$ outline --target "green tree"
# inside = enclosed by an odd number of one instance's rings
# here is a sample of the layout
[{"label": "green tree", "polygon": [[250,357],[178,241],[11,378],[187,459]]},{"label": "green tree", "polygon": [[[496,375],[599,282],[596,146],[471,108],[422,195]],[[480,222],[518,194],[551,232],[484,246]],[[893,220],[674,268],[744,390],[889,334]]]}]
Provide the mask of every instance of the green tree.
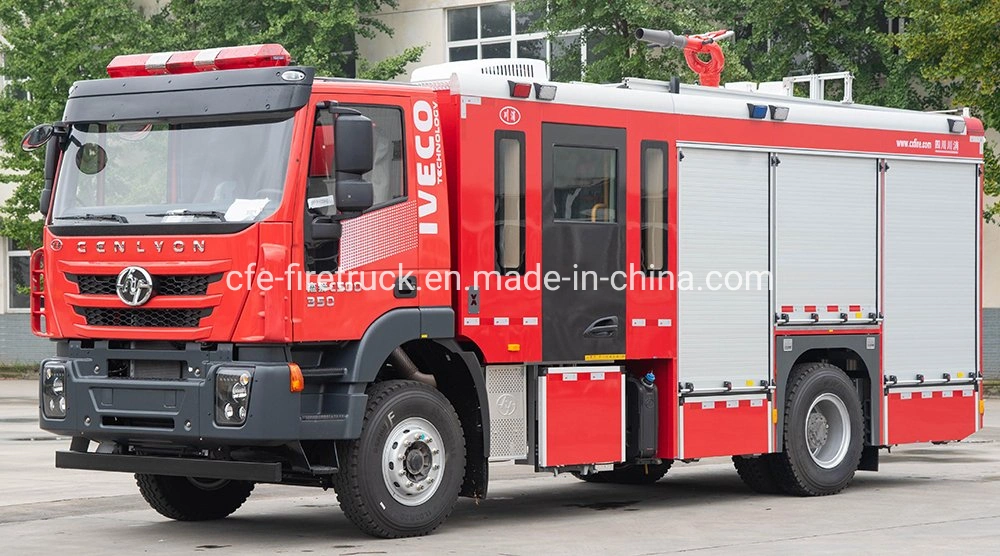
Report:
[{"label": "green tree", "polygon": [[[395,0],[261,0],[253,2],[234,2],[226,0],[175,0],[159,13],[142,14],[130,0],[0,0],[0,32],[6,40],[0,47],[4,60],[3,74],[9,84],[0,101],[0,142],[4,147],[0,159],[0,181],[17,184],[14,194],[0,210],[0,235],[12,238],[20,244],[36,248],[40,243],[42,222],[33,218],[38,208],[38,198],[42,185],[42,152],[24,153],[18,148],[22,135],[36,123],[59,121],[70,86],[78,80],[104,77],[106,64],[117,54],[191,49],[263,42],[279,42],[286,47],[298,63],[316,66],[322,74],[345,75],[354,58],[355,38],[391,34],[391,30],[376,18],[364,15],[395,4]],[[361,61],[362,77],[388,79],[402,72],[406,64],[420,58],[422,46],[405,50],[401,55],[372,64]]]},{"label": "green tree", "polygon": [[40,244],[41,222],[31,218],[38,210],[38,197],[42,184],[42,152],[24,153],[18,148],[23,134],[35,124],[59,120],[71,84],[78,79],[102,75],[108,61],[116,54],[140,51],[152,45],[153,31],[151,24],[125,0],[0,0],[0,28],[8,44],[0,46],[4,59],[3,73],[9,85],[0,101],[0,142],[4,147],[0,160],[0,180],[16,184],[15,192],[3,208],[0,223],[0,235],[7,236],[25,246],[36,247]]},{"label": "green tree", "polygon": [[[941,87],[922,78],[918,63],[899,56],[888,27],[889,21],[885,8],[885,0],[802,0],[790,3],[782,0],[716,0],[711,7],[718,18],[727,13],[733,17],[739,33],[733,51],[757,81],[777,80],[790,75],[850,71],[854,77],[854,100],[861,103],[920,110],[940,108],[943,99]],[[841,88],[826,91],[829,99],[843,93]]]},{"label": "green tree", "polygon": [[[290,52],[296,63],[316,67],[320,74],[341,76],[348,74],[357,48],[356,36],[372,39],[381,34],[392,36],[392,29],[379,19],[370,15],[386,7],[396,7],[396,0],[256,0],[252,2],[234,2],[230,0],[170,0],[158,18],[167,31],[163,49],[197,49],[236,44],[280,43]],[[392,78],[401,73],[406,64],[419,60],[423,48],[418,46],[406,50],[401,54],[373,64],[362,64],[361,78]]]},{"label": "green tree", "polygon": [[[625,77],[638,77],[665,80],[678,74],[686,82],[695,82],[696,76],[688,68],[680,51],[647,47],[635,38],[634,31],[639,27],[669,30],[686,34],[711,31],[721,27],[708,16],[702,3],[691,0],[670,1],[656,0],[522,0],[516,4],[518,11],[538,14],[533,28],[547,31],[557,50],[567,55],[552,57],[552,72],[554,76],[582,76],[584,80],[594,82],[616,82]],[[727,62],[723,80],[743,80],[747,75],[737,60]],[[582,67],[579,47],[581,43],[586,45],[587,63]]]},{"label": "green tree", "polygon": [[[1000,0],[890,0],[890,8],[895,15],[906,17],[905,32],[898,36],[897,42],[908,59],[920,63],[925,78],[945,83],[947,91],[954,104],[973,107],[988,128],[1000,129],[1000,49],[1000,42],[997,37],[1000,26]],[[1000,163],[995,149],[987,147],[984,153],[986,160],[986,193],[1000,197]],[[1000,213],[1000,203],[995,203],[986,210],[986,218],[993,219]]]}]

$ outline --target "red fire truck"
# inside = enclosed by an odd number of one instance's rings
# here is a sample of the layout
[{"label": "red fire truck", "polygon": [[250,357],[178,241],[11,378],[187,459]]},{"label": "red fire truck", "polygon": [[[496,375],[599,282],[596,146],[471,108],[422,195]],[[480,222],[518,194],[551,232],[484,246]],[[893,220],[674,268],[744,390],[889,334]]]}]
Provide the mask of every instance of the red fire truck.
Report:
[{"label": "red fire truck", "polygon": [[[983,125],[971,116],[922,113],[743,90],[633,79],[610,85],[550,82],[542,61],[486,60],[422,68],[408,84],[316,77],[312,68],[294,66],[280,45],[121,56],[108,65],[109,78],[75,83],[61,121],[29,131],[24,148],[45,146],[44,246],[32,256],[32,321],[35,334],[54,339],[55,355],[40,364],[40,427],[73,438],[69,450],[56,452],[56,467],[135,473],[142,496],[161,514],[179,520],[221,519],[239,508],[258,482],[333,488],[348,518],[369,534],[388,538],[426,534],[444,522],[460,496],[485,498],[490,462],[511,460],[548,472],[569,472],[588,482],[641,484],[660,480],[673,462],[731,455],[741,478],[754,490],[816,497],[842,491],[858,470],[878,470],[879,449],[904,443],[961,440],[981,428],[981,230]],[[714,48],[708,36],[669,39],[694,51]]]}]

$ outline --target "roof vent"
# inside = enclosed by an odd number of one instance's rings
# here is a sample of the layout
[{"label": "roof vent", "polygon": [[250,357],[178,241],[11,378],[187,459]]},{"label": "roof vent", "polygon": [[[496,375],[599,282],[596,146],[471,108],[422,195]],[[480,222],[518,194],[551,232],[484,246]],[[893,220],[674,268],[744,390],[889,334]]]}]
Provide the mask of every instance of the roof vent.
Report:
[{"label": "roof vent", "polygon": [[517,59],[489,59],[452,62],[423,67],[413,70],[411,77],[411,82],[423,82],[447,80],[454,74],[478,74],[499,76],[511,78],[525,78],[545,81],[549,80],[548,69],[544,60],[521,58]]}]

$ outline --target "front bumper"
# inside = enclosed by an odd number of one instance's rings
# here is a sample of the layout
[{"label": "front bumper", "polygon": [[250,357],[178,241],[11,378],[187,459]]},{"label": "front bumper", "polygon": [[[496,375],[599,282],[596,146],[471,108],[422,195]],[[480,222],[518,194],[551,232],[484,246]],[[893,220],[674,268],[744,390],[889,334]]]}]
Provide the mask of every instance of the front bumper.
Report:
[{"label": "front bumper", "polygon": [[[42,369],[48,362],[57,362],[66,368],[64,383],[66,414],[64,418],[50,418],[40,409],[40,428],[57,434],[128,445],[170,445],[203,449],[239,446],[277,446],[303,440],[331,440],[350,439],[359,437],[366,401],[364,385],[312,380],[306,374],[306,390],[292,393],[289,387],[289,365],[282,361],[240,360],[232,346],[224,346],[212,351],[203,351],[196,343],[183,350],[114,349],[106,341],[85,347],[76,341],[60,346],[59,356],[42,362]],[[253,368],[246,422],[240,426],[217,425],[215,415],[216,407],[215,374],[222,367]],[[109,364],[125,360],[183,361],[182,379],[149,379],[109,376]]]},{"label": "front bumper", "polygon": [[224,479],[276,483],[282,480],[282,463],[226,461],[188,458],[108,454],[66,451],[57,451],[56,460],[56,468],[94,470],[176,476],[195,477],[209,479]]}]

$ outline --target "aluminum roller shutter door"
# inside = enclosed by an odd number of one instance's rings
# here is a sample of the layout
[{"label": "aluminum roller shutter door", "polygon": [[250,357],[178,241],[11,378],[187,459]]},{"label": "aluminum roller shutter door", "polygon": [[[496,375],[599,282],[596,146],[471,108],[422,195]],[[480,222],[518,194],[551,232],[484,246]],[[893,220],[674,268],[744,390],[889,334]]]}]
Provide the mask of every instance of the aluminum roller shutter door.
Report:
[{"label": "aluminum roller shutter door", "polygon": [[976,369],[977,345],[978,221],[980,217],[976,166],[972,164],[890,160],[885,179],[885,227],[883,304],[885,313],[883,351],[885,375],[894,375],[900,380],[914,380],[917,374],[923,374],[927,380],[941,379],[944,372],[956,378],[958,372],[967,373]]},{"label": "aluminum roller shutter door", "polygon": [[811,322],[814,311],[824,322],[841,322],[841,313],[847,313],[849,321],[870,322],[869,313],[875,313],[877,293],[878,177],[877,160],[864,158],[779,154],[780,163],[775,170],[775,312],[789,314],[791,322]]},{"label": "aluminum roller shutter door", "polygon": [[[748,381],[754,385],[768,378],[770,366],[771,319],[768,281],[766,275],[759,290],[754,283],[751,289],[710,291],[705,285],[708,272],[764,272],[769,270],[769,167],[768,154],[684,147],[679,169],[678,340],[679,381],[693,383],[696,388],[720,388],[724,381],[731,381],[734,387],[746,387]],[[684,288],[681,280],[685,271],[692,274],[691,289]]]}]

